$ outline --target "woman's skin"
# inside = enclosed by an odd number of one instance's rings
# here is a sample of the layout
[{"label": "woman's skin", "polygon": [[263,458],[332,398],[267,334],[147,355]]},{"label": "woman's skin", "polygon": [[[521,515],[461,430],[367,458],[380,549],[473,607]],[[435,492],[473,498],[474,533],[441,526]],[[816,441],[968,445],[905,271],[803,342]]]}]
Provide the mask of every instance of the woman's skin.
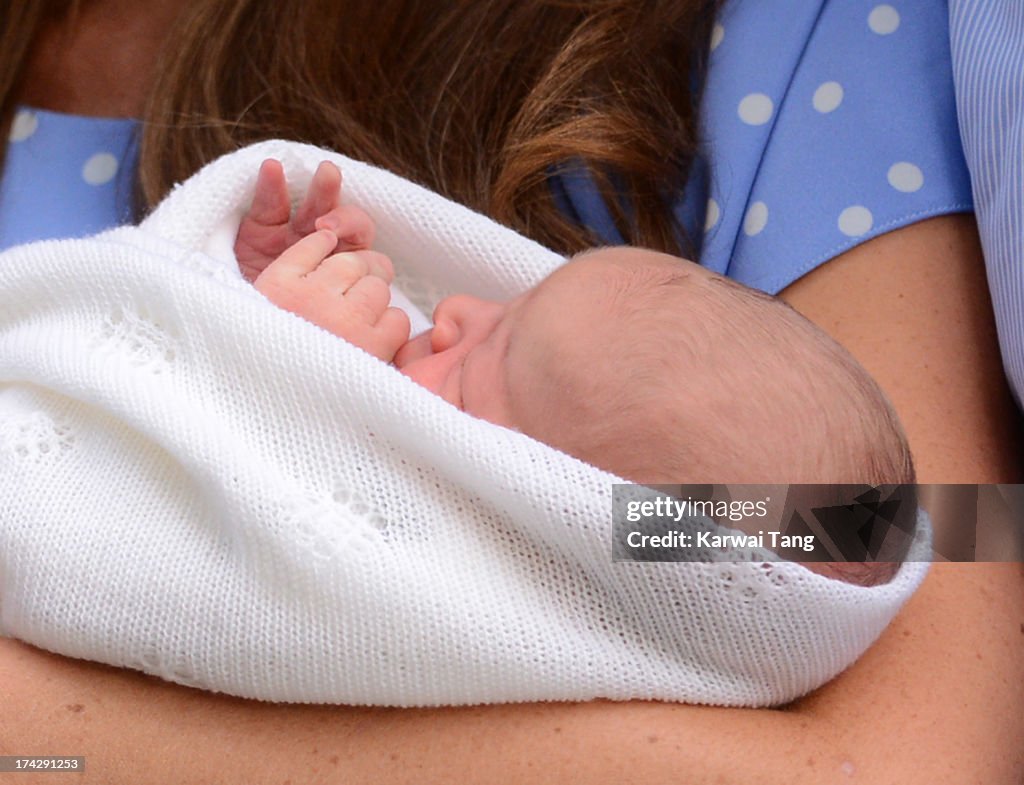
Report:
[{"label": "woman's skin", "polygon": [[81,115],[104,117],[140,117],[152,80],[156,60],[166,32],[180,13],[188,4],[188,0],[83,0],[78,18],[53,24],[41,31],[29,62],[19,95],[20,102],[39,108]]},{"label": "woman's skin", "polygon": [[[130,672],[47,654],[16,641],[0,639],[0,754],[85,755],[88,768],[75,781],[108,785],[148,783],[557,783],[780,783],[861,782],[866,783],[1019,782],[1024,774],[1024,568],[1017,564],[937,565],[913,599],[866,656],[834,681],[784,710],[740,710],[651,703],[542,704],[432,710],[397,710],[262,704],[196,691]],[[889,394],[906,425],[922,482],[1013,482],[1021,479],[1017,422],[1001,370],[975,229],[970,216],[936,218],[871,240],[812,272],[783,292],[783,297],[849,348]],[[82,14],[75,37],[44,34],[22,91],[22,101],[54,110],[106,116],[139,116],[161,32],[183,2],[137,3],[126,0],[93,0]],[[65,782],[66,774],[36,774],[32,782]]]},{"label": "woman's skin", "polygon": [[980,245],[973,215],[947,216],[924,221],[876,238],[811,272],[783,291],[781,297],[843,344],[877,380],[898,411],[910,441],[920,482],[1023,483],[1021,456],[1024,452],[1019,417],[1004,379]]},{"label": "woman's skin", "polygon": [[[258,704],[178,687],[134,673],[45,654],[17,642],[0,640],[0,754],[85,755],[88,766],[75,782],[101,785],[278,783],[587,783],[687,783],[898,783],[902,785],[945,783],[1017,783],[1024,772],[1024,711],[1024,576],[1020,565],[937,564],[925,584],[875,646],[845,674],[786,710],[741,710],[652,703],[543,704],[431,710],[400,710]],[[64,782],[68,774],[34,775],[33,783]]]}]

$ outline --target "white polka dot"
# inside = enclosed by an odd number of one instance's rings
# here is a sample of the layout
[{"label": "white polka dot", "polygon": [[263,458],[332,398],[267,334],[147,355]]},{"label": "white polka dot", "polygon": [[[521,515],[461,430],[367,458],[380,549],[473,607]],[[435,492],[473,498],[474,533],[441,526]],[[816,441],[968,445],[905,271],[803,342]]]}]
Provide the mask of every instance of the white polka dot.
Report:
[{"label": "white polka dot", "polygon": [[712,31],[710,46],[710,50],[713,51],[722,43],[725,35],[725,29],[723,25],[719,24],[715,24]]},{"label": "white polka dot", "polygon": [[27,110],[20,110],[13,119],[9,135],[9,142],[21,142],[34,134],[38,127],[38,118],[35,113]]},{"label": "white polka dot", "polygon": [[746,214],[743,227],[744,232],[749,236],[754,236],[758,234],[765,228],[768,218],[768,207],[764,202],[758,201],[751,205]]},{"label": "white polka dot", "polygon": [[917,191],[923,186],[924,180],[923,173],[919,167],[909,162],[900,162],[891,166],[887,176],[889,184],[896,190],[906,193],[912,193]]},{"label": "white polka dot", "polygon": [[875,7],[870,13],[868,19],[868,25],[873,32],[879,35],[888,35],[896,31],[900,24],[900,17],[898,12],[893,6],[886,4],[882,4]]},{"label": "white polka dot", "polygon": [[115,156],[109,153],[96,153],[88,159],[82,169],[82,176],[86,183],[98,186],[108,182],[116,175],[118,168],[118,162]]},{"label": "white polka dot", "polygon": [[706,232],[713,228],[718,223],[720,216],[720,209],[718,204],[713,198],[709,198],[707,203],[706,216],[704,231]]},{"label": "white polka dot", "polygon": [[745,123],[751,125],[762,125],[770,120],[773,110],[773,104],[769,96],[759,93],[752,93],[743,98],[739,103],[738,112],[740,119]]},{"label": "white polka dot", "polygon": [[865,207],[860,205],[856,205],[844,209],[840,214],[838,220],[838,226],[841,232],[846,235],[852,237],[858,237],[868,232],[871,228],[873,224],[873,217],[870,211]]},{"label": "white polka dot", "polygon": [[842,101],[844,96],[844,91],[840,83],[833,81],[822,83],[813,94],[813,105],[816,110],[821,113],[829,113],[838,108]]}]

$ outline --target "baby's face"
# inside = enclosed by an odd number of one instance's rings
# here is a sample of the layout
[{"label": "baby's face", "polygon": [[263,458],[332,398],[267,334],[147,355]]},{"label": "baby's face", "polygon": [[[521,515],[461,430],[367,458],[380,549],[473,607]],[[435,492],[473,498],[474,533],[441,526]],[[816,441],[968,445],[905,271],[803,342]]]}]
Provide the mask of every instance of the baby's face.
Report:
[{"label": "baby's face", "polygon": [[602,351],[615,310],[614,301],[626,266],[648,264],[680,266],[681,259],[640,249],[606,248],[586,253],[560,268],[533,289],[509,303],[490,302],[463,294],[444,299],[434,311],[434,328],[403,345],[395,357],[395,365],[411,379],[471,415],[524,432],[550,444],[558,445],[550,435],[565,428],[564,416],[573,399],[582,402],[583,390],[566,389],[565,376],[559,373],[559,385],[552,383],[554,364],[575,370],[569,377],[609,373],[601,367]]}]

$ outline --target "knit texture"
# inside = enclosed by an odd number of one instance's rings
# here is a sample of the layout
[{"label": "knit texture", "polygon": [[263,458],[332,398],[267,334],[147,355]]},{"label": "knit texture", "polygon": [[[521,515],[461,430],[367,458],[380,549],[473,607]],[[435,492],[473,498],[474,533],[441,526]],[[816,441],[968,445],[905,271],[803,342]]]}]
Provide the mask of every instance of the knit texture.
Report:
[{"label": "knit texture", "polygon": [[[909,561],[888,585],[865,589],[830,580],[792,564],[763,561],[721,564],[616,563],[611,560],[611,476],[515,432],[467,416],[364,352],[267,302],[238,275],[230,248],[263,158],[281,158],[297,200],[321,159],[335,160],[345,174],[344,199],[364,207],[378,224],[379,249],[393,256],[402,287],[428,312],[442,295],[459,291],[500,299],[517,295],[562,262],[561,258],[501,226],[386,172],[314,148],[270,141],[219,159],[177,188],[145,223],[83,240],[51,241],[13,249],[0,258],[0,632],[59,653],[136,669],[187,685],[267,700],[404,706],[548,700],[647,699],[750,706],[787,702],[833,677],[869,646],[922,579],[927,565]],[[926,525],[914,554],[927,553]]]}]

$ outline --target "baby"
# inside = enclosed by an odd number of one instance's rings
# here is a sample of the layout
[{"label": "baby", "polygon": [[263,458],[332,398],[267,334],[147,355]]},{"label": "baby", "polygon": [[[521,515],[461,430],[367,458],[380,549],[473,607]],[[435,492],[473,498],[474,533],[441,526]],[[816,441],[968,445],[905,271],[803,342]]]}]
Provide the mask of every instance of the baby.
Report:
[{"label": "baby", "polygon": [[511,303],[488,302],[466,295],[449,296],[435,308],[433,328],[410,340],[409,317],[390,305],[391,260],[369,249],[374,224],[363,210],[338,204],[342,174],[330,163],[322,163],[298,212],[292,217],[283,172],[277,161],[262,166],[253,205],[241,223],[235,249],[243,271],[269,300],[396,366],[403,374],[468,414],[516,430],[610,472],[639,483],[828,483],[901,484],[914,482],[910,455],[896,415],[875,383],[845,350],[780,300],[746,288],[693,263],[664,254],[633,248],[604,248],[582,253]]},{"label": "baby", "polygon": [[[280,165],[265,161],[259,177],[253,206],[240,225],[235,250],[243,271],[269,300],[392,364],[406,376],[468,414],[519,431],[597,467],[642,484],[731,484],[910,485],[915,478],[907,443],[892,408],[870,376],[843,348],[780,300],[745,287],[680,258],[637,248],[602,248],[580,254],[514,301],[499,304],[460,294],[441,301],[433,313],[433,327],[410,340],[410,320],[403,311],[390,306],[393,269],[389,258],[370,250],[374,225],[365,211],[337,204],[341,174],[332,164],[322,164],[294,220]],[[806,568],[847,582],[869,585],[890,580],[898,566],[895,562],[808,562]],[[850,505],[846,496],[823,498],[815,491],[800,509]]]}]

